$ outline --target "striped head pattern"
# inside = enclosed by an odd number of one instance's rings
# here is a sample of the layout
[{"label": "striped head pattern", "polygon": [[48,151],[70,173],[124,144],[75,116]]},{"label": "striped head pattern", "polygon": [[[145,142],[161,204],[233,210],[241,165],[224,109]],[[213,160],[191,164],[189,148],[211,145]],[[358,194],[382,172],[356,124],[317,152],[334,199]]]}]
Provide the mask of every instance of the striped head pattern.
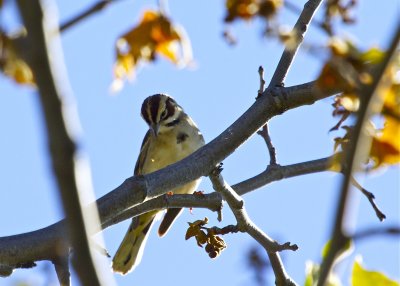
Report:
[{"label": "striped head pattern", "polygon": [[156,94],[146,98],[143,103],[141,109],[141,114],[143,118],[152,130],[154,135],[164,132],[172,128],[179,123],[179,117],[182,112],[182,108],[178,105],[174,99],[165,94]]}]

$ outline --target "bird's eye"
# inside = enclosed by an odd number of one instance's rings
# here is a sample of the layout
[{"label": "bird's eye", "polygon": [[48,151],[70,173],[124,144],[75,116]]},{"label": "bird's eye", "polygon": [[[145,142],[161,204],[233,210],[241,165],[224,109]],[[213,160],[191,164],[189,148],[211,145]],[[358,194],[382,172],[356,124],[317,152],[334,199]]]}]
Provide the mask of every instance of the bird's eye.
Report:
[{"label": "bird's eye", "polygon": [[165,119],[167,115],[167,110],[164,110],[161,114],[161,119]]}]

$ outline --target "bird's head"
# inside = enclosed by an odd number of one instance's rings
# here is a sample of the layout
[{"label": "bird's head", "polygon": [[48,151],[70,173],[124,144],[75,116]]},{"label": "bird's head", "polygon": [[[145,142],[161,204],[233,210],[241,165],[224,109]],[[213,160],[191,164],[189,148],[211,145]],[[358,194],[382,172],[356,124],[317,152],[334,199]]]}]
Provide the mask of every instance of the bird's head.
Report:
[{"label": "bird's head", "polygon": [[146,98],[143,103],[141,110],[141,114],[143,118],[149,126],[155,136],[161,133],[165,132],[169,130],[179,123],[179,117],[183,109],[178,105],[174,99],[165,94],[156,94]]}]

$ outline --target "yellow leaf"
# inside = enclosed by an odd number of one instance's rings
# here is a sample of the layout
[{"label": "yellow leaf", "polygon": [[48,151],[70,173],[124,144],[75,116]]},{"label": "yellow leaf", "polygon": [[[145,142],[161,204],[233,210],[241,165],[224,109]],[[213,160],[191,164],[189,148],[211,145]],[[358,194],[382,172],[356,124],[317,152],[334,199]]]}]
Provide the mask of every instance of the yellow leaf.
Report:
[{"label": "yellow leaf", "polygon": [[281,8],[283,4],[283,0],[265,0],[261,2],[259,12],[258,14],[268,19],[275,15],[276,15],[277,12],[279,8]]},{"label": "yellow leaf", "polygon": [[12,78],[16,82],[20,84],[32,85],[33,86],[35,85],[33,72],[27,63],[18,56],[12,44],[12,42],[5,34],[0,34],[0,41],[1,55],[0,62],[2,62],[1,68],[1,72],[7,76]]},{"label": "yellow leaf", "polygon": [[158,12],[152,10],[148,10],[144,12],[139,24],[123,35],[117,40],[116,49],[117,59],[114,68],[114,74],[117,79],[122,79],[129,78],[129,75],[133,74],[138,64],[145,62],[151,62],[155,60],[157,55],[161,55],[175,64],[188,64],[192,59],[190,42],[183,28],[173,23],[164,15]]},{"label": "yellow leaf", "polygon": [[[304,286],[312,286],[316,285],[317,281],[318,281],[320,269],[320,265],[312,262],[310,261],[306,261],[306,279],[304,283]],[[327,280],[325,284],[327,286],[340,286],[342,285],[340,280],[336,274],[332,272],[329,275]]]},{"label": "yellow leaf", "polygon": [[178,56],[178,52],[179,48],[177,43],[173,42],[166,42],[168,43],[158,45],[158,46],[156,50],[159,53],[163,55],[174,63],[178,63],[179,60],[177,54]]},{"label": "yellow leaf", "polygon": [[400,121],[397,120],[391,117],[387,117],[384,127],[381,134],[373,137],[371,149],[370,156],[375,163],[374,167],[378,167],[382,164],[395,164],[400,163]]},{"label": "yellow leaf", "polygon": [[259,4],[257,0],[227,0],[226,3],[227,14],[225,18],[225,22],[231,22],[236,19],[239,18],[246,20],[248,20],[255,16],[258,12],[260,7],[259,8]]},{"label": "yellow leaf", "polygon": [[400,283],[390,279],[387,276],[380,272],[374,271],[369,271],[364,268],[363,267],[360,262],[356,260],[353,267],[352,275],[351,279],[352,283],[352,286],[399,286],[400,284]]}]

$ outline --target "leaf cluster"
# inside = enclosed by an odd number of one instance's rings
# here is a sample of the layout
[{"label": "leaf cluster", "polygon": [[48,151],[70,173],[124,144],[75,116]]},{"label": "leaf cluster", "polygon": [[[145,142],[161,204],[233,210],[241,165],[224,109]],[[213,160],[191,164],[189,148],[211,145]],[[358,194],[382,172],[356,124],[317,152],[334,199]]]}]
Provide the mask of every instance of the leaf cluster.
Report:
[{"label": "leaf cluster", "polygon": [[202,248],[205,244],[205,251],[208,253],[209,257],[213,259],[219,256],[226,247],[225,241],[219,236],[215,232],[213,228],[207,228],[203,227],[209,222],[207,217],[202,220],[197,220],[192,223],[188,222],[189,226],[186,233],[185,238],[187,240],[192,237],[195,237],[198,246]]}]

